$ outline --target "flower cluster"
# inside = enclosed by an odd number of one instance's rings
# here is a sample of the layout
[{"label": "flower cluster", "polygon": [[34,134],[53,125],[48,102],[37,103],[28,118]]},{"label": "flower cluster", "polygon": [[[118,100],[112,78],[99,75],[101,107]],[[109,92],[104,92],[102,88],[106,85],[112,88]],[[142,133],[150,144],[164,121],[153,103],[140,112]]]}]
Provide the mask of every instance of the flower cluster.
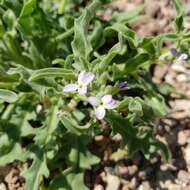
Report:
[{"label": "flower cluster", "polygon": [[172,56],[177,57],[175,56],[179,55],[177,59],[179,61],[187,61],[188,57],[188,54],[186,53],[180,53],[180,55],[176,48],[173,48],[169,51],[171,51]]},{"label": "flower cluster", "polygon": [[[116,105],[116,100],[114,100],[110,94],[106,94],[99,99],[98,97],[94,96],[92,96],[88,97],[88,103],[90,103],[93,107],[95,111],[95,114],[96,118],[100,120],[104,118],[106,114],[106,110],[112,109],[116,108],[117,104]],[[72,83],[68,84],[64,87],[63,91],[67,93],[77,93],[81,95],[86,95],[88,90],[88,86],[95,76],[92,72],[88,72],[82,71],[78,76],[78,78],[77,83]]]}]

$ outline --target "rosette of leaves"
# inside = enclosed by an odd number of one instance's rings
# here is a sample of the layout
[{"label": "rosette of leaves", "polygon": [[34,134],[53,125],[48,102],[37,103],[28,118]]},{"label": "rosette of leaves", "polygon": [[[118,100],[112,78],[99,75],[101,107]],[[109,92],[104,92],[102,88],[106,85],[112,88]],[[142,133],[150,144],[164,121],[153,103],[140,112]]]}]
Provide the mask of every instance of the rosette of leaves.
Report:
[{"label": "rosette of leaves", "polygon": [[[97,134],[101,133],[103,129],[100,122],[90,115],[92,109],[87,102],[83,101],[83,97],[76,95],[69,96],[63,92],[63,86],[77,79],[77,73],[84,70],[93,72],[95,76],[91,89],[94,94],[100,93],[111,93],[118,102],[117,108],[109,112],[104,119],[107,125],[113,131],[109,136],[119,133],[122,137],[123,144],[128,146],[130,154],[141,150],[148,159],[152,152],[161,151],[167,160],[171,157],[166,146],[155,138],[153,132],[154,122],[165,115],[165,109],[164,98],[160,93],[158,85],[152,82],[149,67],[156,62],[160,55],[163,40],[178,40],[179,34],[167,34],[156,37],[143,38],[138,36],[135,32],[131,30],[119,15],[106,22],[95,14],[105,1],[95,0],[85,8],[81,6],[83,1],[57,1],[53,3],[62,3],[63,9],[57,11],[56,4],[54,8],[47,0],[41,1],[32,0],[18,1],[2,0],[0,4],[0,143],[0,165],[5,165],[16,160],[28,163],[28,169],[22,173],[26,181],[25,190],[51,189],[80,190],[88,189],[84,183],[84,171],[99,163],[100,159],[89,150],[88,146]],[[128,83],[129,89],[122,93],[117,85],[120,81]],[[73,6],[77,2],[79,12],[75,13]],[[59,110],[64,114],[59,118]]]}]

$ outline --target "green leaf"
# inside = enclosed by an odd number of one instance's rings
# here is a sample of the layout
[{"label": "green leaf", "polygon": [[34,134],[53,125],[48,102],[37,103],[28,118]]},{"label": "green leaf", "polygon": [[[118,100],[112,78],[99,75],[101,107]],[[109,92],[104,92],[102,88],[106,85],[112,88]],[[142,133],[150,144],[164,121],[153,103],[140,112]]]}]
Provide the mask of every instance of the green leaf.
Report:
[{"label": "green leaf", "polygon": [[128,59],[125,65],[124,73],[127,74],[131,74],[137,72],[138,72],[138,68],[147,61],[148,61],[150,57],[149,58],[149,54],[145,53],[140,53],[135,56],[135,57]]},{"label": "green leaf", "polygon": [[29,120],[35,120],[36,118],[36,114],[33,112],[29,112],[23,109],[21,110],[17,109],[15,114],[12,114],[10,121],[10,123],[11,123],[17,126],[20,131],[20,136],[25,137],[30,135],[34,135],[36,133],[36,129],[31,126],[29,122]]},{"label": "green leaf", "polygon": [[109,30],[114,30],[116,31],[121,35],[127,40],[128,40],[129,43],[132,48],[136,48],[137,47],[139,38],[136,33],[123,24],[121,23],[115,23],[115,24],[111,26],[106,28],[106,32],[109,32]]},{"label": "green leaf", "polygon": [[74,169],[78,170],[79,168],[82,169],[90,169],[92,165],[98,164],[100,160],[97,156],[93,155],[87,148],[87,146],[91,141],[91,140],[90,136],[86,135],[77,135],[73,133],[67,133],[67,135],[65,135],[64,140],[65,143],[63,149],[65,149],[65,153],[67,154],[66,159],[69,165],[73,166]]},{"label": "green leaf", "polygon": [[72,43],[72,47],[74,56],[76,61],[79,65],[81,70],[88,70],[89,66],[88,65],[90,53],[92,52],[92,47],[90,41],[90,40],[88,37],[88,30],[89,24],[95,13],[97,9],[100,4],[100,1],[96,0],[91,4],[84,10],[82,14],[79,18],[75,20],[74,27],[74,39]]},{"label": "green leaf", "polygon": [[48,170],[45,156],[40,149],[36,148],[35,153],[34,155],[33,153],[33,161],[31,167],[26,171],[22,174],[26,180],[26,182],[25,186],[26,190],[39,190],[39,186],[42,181],[43,177],[43,176],[47,178],[49,175],[49,170]]},{"label": "green leaf", "polygon": [[9,75],[2,73],[0,76],[0,88],[7,89],[11,89],[9,90],[14,89],[15,89],[15,87],[19,85],[20,81],[20,77],[17,75]]},{"label": "green leaf", "polygon": [[159,150],[162,152],[165,157],[165,158],[167,161],[169,160],[171,156],[169,151],[166,145],[165,145],[154,138],[152,133],[149,129],[148,131],[143,129],[144,128],[136,127],[132,126],[129,120],[125,118],[124,118],[118,114],[110,113],[108,116],[108,120],[110,124],[113,128],[114,133],[118,133],[121,134],[124,144],[126,144],[128,147],[128,151],[129,155],[131,155],[140,150],[143,151],[144,154],[147,159],[150,157],[150,154]]},{"label": "green leaf", "polygon": [[53,106],[49,111],[50,112],[46,115],[46,119],[43,126],[39,128],[38,127],[37,134],[34,139],[35,139],[36,143],[41,146],[46,146],[50,141],[53,137],[53,133],[54,133],[58,126],[59,120],[57,116],[58,108],[57,106]]},{"label": "green leaf", "polygon": [[52,63],[54,65],[59,64],[60,65],[64,65],[65,64],[65,60],[60,58],[53,60]]},{"label": "green leaf", "polygon": [[66,79],[70,79],[74,78],[75,75],[74,74],[71,70],[60,68],[44,68],[46,69],[41,69],[37,70],[33,73],[32,74],[30,78],[29,77],[29,81],[33,81],[45,78],[46,77],[61,77]]},{"label": "green leaf", "polygon": [[175,92],[175,87],[167,83],[165,83],[158,86],[158,88],[159,92],[163,95],[165,96],[169,96],[171,93]]},{"label": "green leaf", "polygon": [[174,0],[175,8],[176,6],[177,14],[178,14],[175,20],[176,28],[176,30],[178,33],[182,30],[184,17],[184,9],[182,0]]},{"label": "green leaf", "polygon": [[[20,144],[19,143],[15,143],[13,147],[10,150],[10,151],[5,154],[0,156],[0,166],[5,166],[7,164],[11,163],[16,160],[25,161],[26,159],[24,153],[23,155],[23,150]],[[1,146],[0,149],[2,148]]]},{"label": "green leaf", "polygon": [[14,26],[16,25],[16,18],[13,11],[9,9],[10,10],[8,10],[4,13],[3,17],[4,23],[5,21],[8,26],[10,30],[14,30]]},{"label": "green leaf", "polygon": [[20,43],[18,39],[14,38],[16,37],[14,36],[10,33],[6,32],[4,36],[3,37],[3,41],[5,45],[6,51],[7,55],[8,53],[9,59],[10,59],[16,63],[17,64],[25,66],[31,68],[33,68],[33,65],[28,58],[23,56],[22,54],[22,50],[19,43]]},{"label": "green leaf", "polygon": [[154,38],[152,37],[147,37],[146,39],[145,37],[139,45],[139,48],[141,48],[147,52],[151,57],[155,56],[155,55],[157,52],[156,46],[154,40]]},{"label": "green leaf", "polygon": [[103,57],[99,64],[98,65],[99,69],[98,69],[100,73],[101,73],[106,70],[109,65],[114,58],[115,57],[118,55],[123,55],[126,51],[126,46],[122,43],[124,42],[120,42],[118,43],[111,48],[107,54],[108,55],[103,56]]},{"label": "green leaf", "polygon": [[78,121],[80,122],[81,121],[85,118],[85,114],[78,109],[75,109],[72,113],[73,115],[77,120]]},{"label": "green leaf", "polygon": [[89,122],[84,125],[79,125],[78,122],[79,121],[83,119],[84,119],[85,115],[82,113],[76,111],[78,110],[76,110],[72,112],[72,116],[74,117],[69,117],[69,116],[67,117],[65,116],[61,118],[61,121],[65,127],[68,131],[79,135],[80,134],[83,132],[88,131],[88,129],[89,129],[91,125],[90,122]]},{"label": "green leaf", "polygon": [[129,102],[130,102],[134,99],[131,97],[126,97],[121,101],[119,102],[118,107],[119,110],[124,110],[128,108]]},{"label": "green leaf", "polygon": [[178,15],[180,16],[177,16],[175,21],[176,23],[176,31],[179,32],[180,32],[183,26],[183,15]]},{"label": "green leaf", "polygon": [[62,175],[57,177],[52,181],[50,185],[49,190],[76,190],[74,189],[81,190],[90,190],[85,186],[84,181],[84,173],[81,173],[71,172],[65,175]]},{"label": "green leaf", "polygon": [[103,26],[102,25],[98,20],[95,24],[94,29],[91,35],[90,36],[90,41],[93,48],[93,50],[95,50],[99,48],[105,41],[103,30]]},{"label": "green leaf", "polygon": [[19,18],[25,17],[31,14],[33,11],[36,5],[36,0],[25,0],[24,5],[22,9],[19,17],[21,17]]},{"label": "green leaf", "polygon": [[15,102],[15,100],[16,102],[18,98],[17,94],[12,91],[3,89],[0,89],[0,99],[1,99],[6,102],[11,103]]},{"label": "green leaf", "polygon": [[82,135],[84,136],[75,136],[73,139],[73,145],[68,158],[70,163],[71,161],[73,164],[77,164],[79,167],[80,168],[90,169],[92,165],[99,163],[100,159],[99,158],[88,151],[86,147],[89,142],[89,137]]},{"label": "green leaf", "polygon": [[80,133],[76,127],[76,125],[75,125],[71,122],[70,118],[64,117],[63,118],[62,116],[61,121],[66,129],[70,132],[74,133],[78,135],[80,134]]},{"label": "green leaf", "polygon": [[164,98],[160,96],[156,96],[158,97],[145,98],[145,100],[150,107],[152,107],[154,114],[158,117],[164,117],[162,116],[166,115],[166,108]]},{"label": "green leaf", "polygon": [[143,111],[141,103],[137,100],[134,99],[130,101],[129,104],[129,111],[134,112],[142,113],[143,115]]},{"label": "green leaf", "polygon": [[179,34],[173,33],[166,33],[164,34],[160,34],[160,35],[155,37],[153,41],[154,41],[156,48],[158,56],[159,54],[160,56],[161,52],[163,46],[163,42],[170,41],[174,42],[179,40],[181,38]]},{"label": "green leaf", "polygon": [[[2,166],[10,163],[14,161],[15,160],[25,161],[26,158],[24,152],[25,152],[22,148],[20,142],[20,132],[18,127],[13,124],[12,124],[5,118],[0,120],[0,159],[0,165]],[[10,109],[9,110],[10,112]]]},{"label": "green leaf", "polygon": [[141,18],[140,15],[144,10],[144,5],[142,5],[137,7],[133,10],[124,12],[116,12],[114,13],[112,18],[115,22],[116,19],[117,22],[126,23],[131,22],[135,20],[136,22],[136,20]]}]

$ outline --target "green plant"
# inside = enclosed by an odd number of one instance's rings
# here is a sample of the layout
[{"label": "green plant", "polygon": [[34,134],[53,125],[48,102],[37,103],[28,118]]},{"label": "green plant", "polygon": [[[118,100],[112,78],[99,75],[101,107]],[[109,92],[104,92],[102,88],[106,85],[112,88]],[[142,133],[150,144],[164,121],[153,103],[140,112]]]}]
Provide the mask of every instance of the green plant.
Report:
[{"label": "green plant", "polygon": [[[95,13],[102,8],[101,4],[106,2],[95,0],[85,8],[81,5],[85,1],[51,1],[45,0],[41,1],[31,0],[22,1],[0,0],[0,108],[0,165],[5,165],[16,160],[32,163],[23,174],[26,180],[26,190],[34,190],[46,188],[52,190],[58,189],[73,190],[83,190],[88,189],[84,184],[84,171],[99,163],[100,159],[91,153],[87,147],[96,135],[103,131],[100,120],[103,119],[112,130],[110,136],[119,133],[122,137],[123,146],[127,145],[129,156],[140,149],[147,159],[154,151],[161,151],[167,160],[171,157],[166,146],[155,138],[153,134],[154,122],[165,115],[165,102],[159,87],[151,81],[150,66],[158,61],[161,56],[162,41],[167,40],[172,40],[179,42],[183,20],[183,16],[180,8],[179,15],[176,20],[177,28],[177,33],[167,34],[162,34],[156,37],[140,37],[126,25],[127,23],[139,13],[131,13],[135,16],[125,15],[128,19],[124,19],[124,14],[116,14],[109,21],[105,22]],[[176,1],[178,7],[182,6]]]}]

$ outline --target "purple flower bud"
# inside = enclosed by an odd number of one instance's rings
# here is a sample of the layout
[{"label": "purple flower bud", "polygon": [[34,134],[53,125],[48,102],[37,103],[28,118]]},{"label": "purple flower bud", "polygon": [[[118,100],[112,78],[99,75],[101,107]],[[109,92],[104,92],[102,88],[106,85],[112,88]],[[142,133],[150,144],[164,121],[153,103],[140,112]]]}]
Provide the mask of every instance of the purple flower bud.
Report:
[{"label": "purple flower bud", "polygon": [[61,117],[63,113],[60,109],[56,114],[57,117],[60,118],[61,118]]},{"label": "purple flower bud", "polygon": [[118,84],[118,88],[122,91],[126,91],[125,90],[129,89],[129,88],[126,82],[121,82]]},{"label": "purple flower bud", "polygon": [[174,56],[178,55],[177,54],[177,49],[176,48],[172,48],[171,50],[171,54]]}]

